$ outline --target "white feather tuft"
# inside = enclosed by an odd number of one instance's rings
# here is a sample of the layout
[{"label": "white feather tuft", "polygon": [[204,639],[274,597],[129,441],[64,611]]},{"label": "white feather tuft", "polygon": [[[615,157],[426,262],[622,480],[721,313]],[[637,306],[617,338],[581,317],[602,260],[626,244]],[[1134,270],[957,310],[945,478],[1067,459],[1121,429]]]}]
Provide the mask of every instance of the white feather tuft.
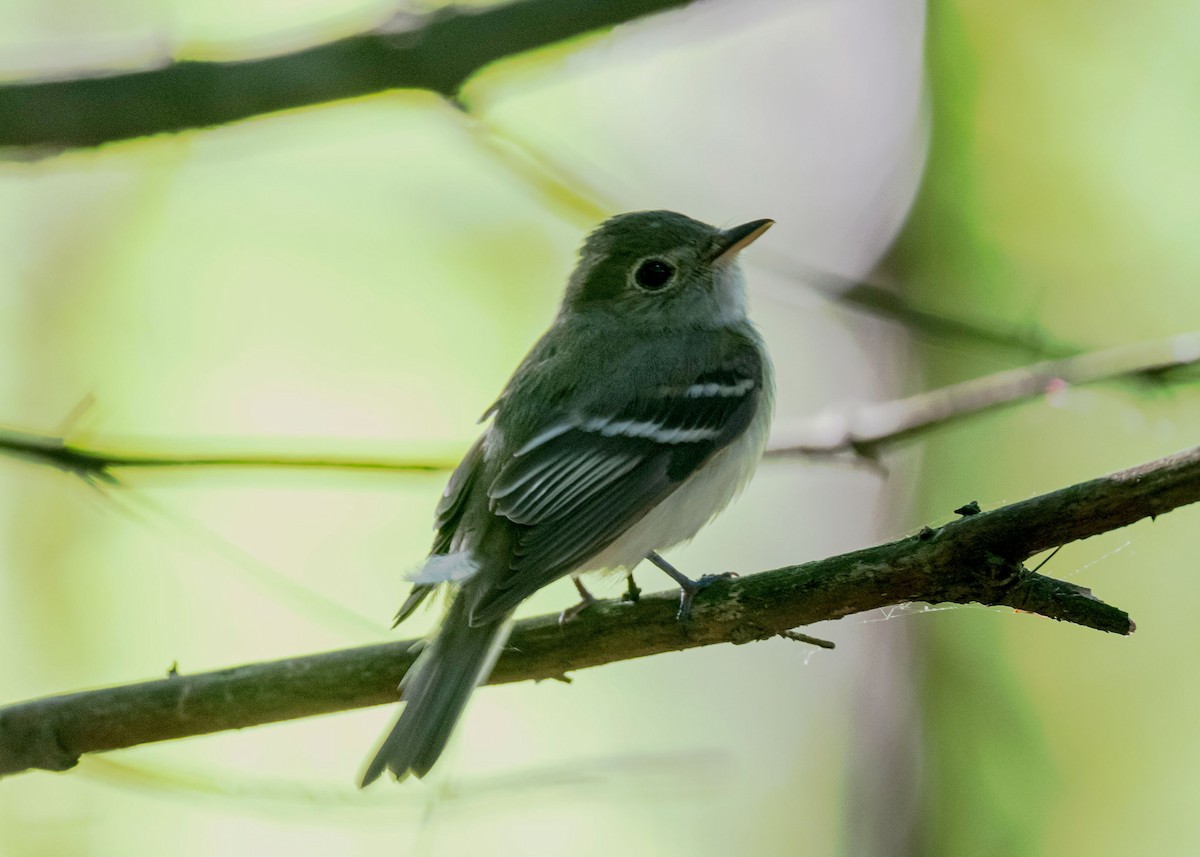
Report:
[{"label": "white feather tuft", "polygon": [[447,554],[429,556],[424,564],[411,572],[406,576],[409,581],[419,584],[455,583],[464,581],[479,571],[479,564],[465,551]]}]

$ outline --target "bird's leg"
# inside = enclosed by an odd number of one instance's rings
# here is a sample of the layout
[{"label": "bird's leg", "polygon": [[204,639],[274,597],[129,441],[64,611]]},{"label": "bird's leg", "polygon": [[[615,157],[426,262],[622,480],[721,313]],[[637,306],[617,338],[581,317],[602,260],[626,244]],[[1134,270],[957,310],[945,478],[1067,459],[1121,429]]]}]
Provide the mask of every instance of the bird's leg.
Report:
[{"label": "bird's leg", "polygon": [[571,578],[581,598],[580,602],[573,606],[562,611],[559,617],[559,626],[563,625],[572,620],[594,604],[597,600],[587,589],[583,584],[578,576],[572,575]]},{"label": "bird's leg", "polygon": [[632,570],[627,573],[627,589],[622,599],[632,603],[636,603],[640,600],[641,590],[637,585],[634,579]]},{"label": "bird's leg", "polygon": [[647,555],[647,559],[673,579],[680,587],[680,606],[676,617],[680,621],[686,621],[690,616],[694,599],[698,593],[719,580],[729,579],[737,576],[733,573],[727,573],[716,575],[706,575],[696,580],[687,577],[676,569],[656,552],[652,552]]}]

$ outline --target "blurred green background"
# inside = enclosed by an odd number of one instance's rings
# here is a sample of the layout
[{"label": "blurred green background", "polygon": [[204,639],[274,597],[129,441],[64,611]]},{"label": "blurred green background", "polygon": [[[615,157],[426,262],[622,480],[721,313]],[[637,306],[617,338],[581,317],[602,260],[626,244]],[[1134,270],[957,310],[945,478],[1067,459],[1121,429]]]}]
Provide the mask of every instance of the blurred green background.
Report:
[{"label": "blurred green background", "polygon": [[[474,438],[475,421],[551,317],[582,235],[616,211],[665,206],[724,225],[767,215],[779,223],[746,257],[752,307],[776,359],[780,425],[837,404],[887,398],[1001,369],[1031,358],[961,342],[933,341],[827,300],[810,288],[816,272],[883,277],[917,305],[1095,348],[1200,328],[1199,6],[1171,0],[1121,7],[1084,4],[715,1],[514,58],[484,70],[465,88],[466,113],[427,93],[392,92],[191,132],[0,164],[0,422],[130,449],[191,448],[456,458]],[[1194,509],[1064,548],[1047,569],[1130,611],[1140,630],[1127,640],[1000,609],[910,607],[814,627],[839,648],[817,653],[787,641],[716,647],[580,672],[573,683],[494,687],[479,693],[444,761],[427,781],[355,791],[355,772],[392,712],[380,708],[88,757],[70,774],[33,773],[0,781],[0,855],[481,853],[554,854],[1066,855],[1187,854],[1199,851],[1200,698],[1188,676],[1197,644]],[[174,661],[184,673],[386,639],[406,571],[422,559],[443,477],[265,471],[139,472],[103,490],[26,462],[0,460],[0,702],[161,676]],[[1080,388],[928,435],[886,456],[887,473],[810,461],[767,462],[743,499],[674,557],[688,572],[750,571],[837,553],[943,521],[967,499],[991,508],[1196,444],[1200,393],[1126,385]],[[231,59],[294,48],[368,28],[395,10],[387,3],[8,0],[0,5],[0,74],[9,79],[188,58]],[[573,603],[565,581],[525,605],[531,615]],[[667,589],[654,570],[641,571],[644,588]]]}]

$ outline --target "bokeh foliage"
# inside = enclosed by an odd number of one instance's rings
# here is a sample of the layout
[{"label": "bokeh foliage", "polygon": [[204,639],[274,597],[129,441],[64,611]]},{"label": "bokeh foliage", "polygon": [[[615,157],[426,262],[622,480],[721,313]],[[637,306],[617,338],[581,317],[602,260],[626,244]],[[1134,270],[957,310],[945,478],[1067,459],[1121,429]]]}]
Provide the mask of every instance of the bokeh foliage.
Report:
[{"label": "bokeh foliage", "polygon": [[[1200,318],[1200,245],[1187,237],[1197,230],[1200,175],[1191,141],[1200,133],[1200,115],[1192,108],[1200,66],[1194,47],[1200,16],[1191,4],[1160,2],[1129,10],[1066,4],[933,3],[927,35],[935,131],[925,185],[889,264],[914,298],[948,312],[967,307],[997,320],[1039,328],[1058,340],[1090,346],[1135,341],[1197,328]],[[1179,653],[1195,650],[1198,639],[1188,615],[1200,597],[1188,550],[1192,525],[1186,512],[1069,547],[1049,567],[1131,611],[1140,628],[1131,639],[1101,638],[1025,618],[957,610],[924,628],[917,648],[926,740],[927,809],[918,853],[1021,855],[1184,853],[1200,842],[1200,825],[1184,807],[1196,802],[1194,722],[1200,698],[1177,671]],[[1075,391],[932,437],[926,442],[920,510],[936,519],[966,499],[1010,500],[1194,444],[1200,427],[1200,402],[1194,389],[1157,390],[1146,386]],[[929,384],[958,380],[996,367],[982,354],[927,348]]]},{"label": "bokeh foliage", "polygon": [[[720,223],[771,215],[780,222],[749,266],[754,308],[777,358],[781,417],[812,413],[830,402],[890,396],[1010,366],[1014,354],[920,339],[818,300],[793,275],[812,268],[864,274],[905,224],[882,269],[907,298],[934,310],[1039,328],[1059,340],[1097,347],[1200,327],[1196,81],[1200,12],[1177,0],[1100,10],[1082,3],[782,4],[717,3],[519,57],[482,72],[464,91],[467,114],[426,93],[387,93],[215,129],[0,165],[0,421],[53,431],[82,400],[92,402],[67,427],[73,437],[203,439],[211,446],[454,455],[472,440],[474,421],[550,316],[581,233],[610,210],[671,206]],[[353,792],[353,770],[388,715],[371,710],[88,759],[70,775],[33,774],[0,783],[0,851],[6,854],[289,853],[522,853],[1051,855],[1189,852],[1200,842],[1194,814],[1197,700],[1181,656],[1197,647],[1189,609],[1198,602],[1186,511],[1062,551],[1053,567],[1134,613],[1140,631],[1125,640],[982,608],[855,618],[814,630],[840,647],[811,657],[788,641],[699,651],[581,674],[572,686],[504,687],[481,692],[441,775],[427,784]],[[0,694],[7,700],[158,675],[174,662],[190,671],[379,639],[403,591],[399,575],[422,556],[440,479],[294,473],[137,474],[103,492],[31,465],[1,460]],[[990,507],[1195,444],[1200,402],[1194,390],[1118,386],[1068,392],[931,436],[888,459],[892,475],[793,463],[766,466],[745,498],[678,556],[695,571],[760,568],[851,548],[941,519],[970,498]],[[53,69],[136,66],[158,56],[230,59],[348,34],[391,12],[385,3],[10,2],[0,7],[0,68],[10,77]],[[572,598],[566,584],[541,594],[529,611],[558,609]]]}]

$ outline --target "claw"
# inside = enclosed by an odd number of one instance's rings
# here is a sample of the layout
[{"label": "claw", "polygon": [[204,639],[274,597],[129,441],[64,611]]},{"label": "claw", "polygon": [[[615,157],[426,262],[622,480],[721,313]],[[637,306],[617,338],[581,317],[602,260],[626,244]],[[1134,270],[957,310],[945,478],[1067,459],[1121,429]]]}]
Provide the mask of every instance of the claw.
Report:
[{"label": "claw", "polygon": [[578,578],[573,576],[572,580],[582,600],[573,606],[563,610],[559,616],[558,623],[560,627],[575,619],[582,613],[596,603],[597,599],[590,593]]},{"label": "claw", "polygon": [[729,580],[737,577],[736,573],[726,572],[728,573],[705,575],[695,580],[687,579],[687,584],[680,583],[680,606],[677,615],[677,621],[686,622],[690,617],[694,600],[697,594],[711,585],[721,580]]},{"label": "claw", "polygon": [[713,575],[706,575],[696,580],[686,577],[655,552],[651,552],[646,558],[671,577],[680,587],[680,605],[676,619],[681,622],[686,622],[690,617],[694,600],[698,593],[719,580],[726,580],[738,577],[735,573],[730,572]]}]

